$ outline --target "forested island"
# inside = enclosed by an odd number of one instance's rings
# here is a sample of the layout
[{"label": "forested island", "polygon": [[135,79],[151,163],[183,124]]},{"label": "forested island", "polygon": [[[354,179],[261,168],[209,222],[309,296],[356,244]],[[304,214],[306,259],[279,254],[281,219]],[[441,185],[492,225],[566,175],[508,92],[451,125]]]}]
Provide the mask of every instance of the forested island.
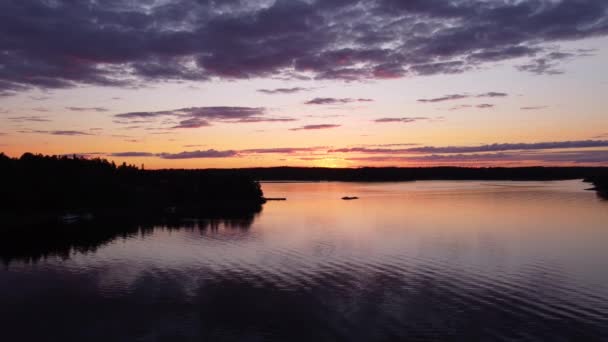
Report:
[{"label": "forested island", "polygon": [[608,199],[608,167],[547,167],[535,166],[533,167],[482,167],[478,168],[466,167],[414,167],[410,168],[394,167],[384,167],[376,168],[372,167],[354,168],[313,168],[291,167],[252,168],[239,170],[246,175],[260,181],[345,181],[368,182],[416,181],[427,180],[467,180],[542,181],[582,179],[594,186],[589,190],[595,190],[601,198]]},{"label": "forested island", "polygon": [[48,156],[25,153],[19,158],[12,158],[0,153],[0,174],[2,181],[0,201],[0,213],[5,221],[29,221],[43,216],[56,217],[58,213],[74,212],[95,214],[99,216],[124,215],[192,215],[205,218],[216,217],[248,216],[252,213],[259,212],[265,200],[259,181],[362,181],[367,182],[390,181],[443,180],[551,180],[584,179],[592,184],[599,195],[608,198],[608,167],[531,167],[509,168],[473,168],[451,167],[405,168],[390,167],[376,168],[310,168],[290,167],[186,170],[180,169],[148,170],[124,163],[119,165],[101,158],[89,159],[73,156]]},{"label": "forested island", "polygon": [[213,217],[241,217],[260,211],[265,200],[259,183],[246,174],[237,170],[216,171],[212,170],[145,170],[129,164],[116,165],[105,159],[87,159],[74,156],[47,156],[27,153],[18,158],[10,158],[0,153],[0,177],[2,181],[0,201],[0,214],[5,222],[36,222],[55,217],[59,214],[72,213],[100,216],[141,217],[183,215],[208,218]]},{"label": "forested island", "polygon": [[360,182],[436,180],[516,180],[520,181],[531,180],[565,180],[574,179],[605,180],[608,175],[608,167],[546,167],[536,166],[534,167],[481,167],[477,168],[469,167],[373,167],[351,168],[320,168],[290,167],[250,168],[237,170],[259,181],[353,181]]}]

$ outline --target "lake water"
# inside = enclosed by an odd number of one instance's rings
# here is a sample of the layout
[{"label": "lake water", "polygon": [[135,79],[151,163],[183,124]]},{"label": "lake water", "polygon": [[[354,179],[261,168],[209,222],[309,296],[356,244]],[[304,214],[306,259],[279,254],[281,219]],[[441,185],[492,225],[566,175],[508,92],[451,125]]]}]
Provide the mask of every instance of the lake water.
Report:
[{"label": "lake water", "polygon": [[[6,241],[0,271],[0,341],[393,341],[608,341],[608,201],[602,201],[580,181],[538,182],[471,182],[431,181],[404,183],[263,183],[266,197],[287,197],[287,201],[268,202],[253,219],[198,221],[124,229],[110,228],[113,233],[100,237],[86,233],[68,246],[49,242],[30,232],[31,246],[12,247]],[[358,196],[359,200],[343,201],[342,196]]]}]

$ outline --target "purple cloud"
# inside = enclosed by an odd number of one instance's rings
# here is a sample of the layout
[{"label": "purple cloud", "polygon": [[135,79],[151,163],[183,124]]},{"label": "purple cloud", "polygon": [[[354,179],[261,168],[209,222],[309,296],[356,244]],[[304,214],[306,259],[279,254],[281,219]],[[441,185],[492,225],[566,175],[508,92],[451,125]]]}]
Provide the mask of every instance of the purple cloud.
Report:
[{"label": "purple cloud", "polygon": [[46,118],[48,117],[40,116],[20,116],[18,117],[9,117],[8,119],[15,122],[49,122],[52,121]]},{"label": "purple cloud", "polygon": [[464,153],[498,152],[503,151],[526,150],[568,149],[577,148],[608,147],[608,140],[583,140],[581,141],[542,142],[536,143],[513,143],[493,144],[473,146],[447,146],[443,147],[427,146],[399,149],[346,148],[329,150],[328,152],[353,153],[388,154],[441,154]]},{"label": "purple cloud", "polygon": [[507,93],[497,92],[488,92],[486,93],[477,95],[477,97],[486,97],[490,98],[501,97],[507,97],[508,95]]},{"label": "purple cloud", "polygon": [[371,102],[374,100],[370,99],[360,98],[356,99],[352,98],[315,98],[306,102],[305,103],[305,104],[310,105],[328,105],[345,104],[357,102]]},{"label": "purple cloud", "polygon": [[[114,123],[127,124],[131,124],[140,122],[145,123],[153,122],[147,120],[163,119],[162,124],[170,124],[170,128],[197,128],[211,126],[211,122],[236,123],[284,122],[296,121],[298,119],[282,117],[271,117],[266,115],[266,109],[261,107],[240,107],[219,106],[215,107],[193,107],[170,110],[147,112],[148,111],[123,113],[114,115],[118,120]],[[172,120],[177,118],[177,122]]]},{"label": "purple cloud", "polygon": [[488,92],[484,93],[475,95],[467,94],[454,94],[446,95],[441,97],[426,99],[419,99],[416,101],[423,103],[435,103],[448,101],[452,101],[471,98],[473,97],[480,98],[490,98],[507,97],[508,95],[507,93],[497,92]]},{"label": "purple cloud", "polygon": [[517,58],[528,59],[519,69],[526,72],[547,73],[559,71],[554,64],[588,55],[588,51],[559,52],[553,46],[564,42],[608,35],[608,3],[602,0],[552,1],[465,1],[327,0],[258,2],[189,0],[129,2],[112,1],[30,0],[32,1],[0,1],[0,12],[5,15],[0,23],[0,76],[0,95],[9,95],[30,89],[50,89],[74,87],[83,84],[120,87],[175,80],[204,81],[217,78],[230,79],[247,79],[258,77],[358,80],[466,72],[485,64]]},{"label": "purple cloud", "polygon": [[411,123],[419,121],[427,121],[431,119],[427,117],[402,117],[400,118],[383,118],[375,119],[374,122],[379,123],[390,123],[394,122],[407,123]]},{"label": "purple cloud", "polygon": [[519,109],[524,110],[539,110],[547,108],[547,106],[528,106],[526,107],[522,107]]},{"label": "purple cloud", "polygon": [[46,134],[64,136],[84,136],[93,135],[93,134],[86,132],[82,131],[70,130],[29,130],[25,131],[20,131],[20,133],[29,133]]},{"label": "purple cloud", "polygon": [[198,118],[194,117],[196,118],[192,118],[180,121],[178,125],[171,127],[174,128],[197,128],[210,126],[210,124],[205,120]]},{"label": "purple cloud", "polygon": [[237,152],[232,150],[220,151],[212,149],[203,151],[199,150],[195,151],[175,153],[162,153],[158,154],[159,157],[165,159],[193,159],[216,158],[223,158],[239,156]]},{"label": "purple cloud", "polygon": [[462,94],[453,94],[449,95],[446,95],[442,97],[427,99],[419,99],[416,101],[423,103],[434,103],[448,101],[458,100],[468,98],[470,97],[470,95]]},{"label": "purple cloud", "polygon": [[310,88],[298,87],[295,87],[291,88],[286,88],[266,89],[259,89],[257,90],[258,92],[270,95],[279,94],[291,94],[301,92],[310,91],[311,89]]},{"label": "purple cloud", "polygon": [[301,147],[297,148],[291,147],[284,147],[280,148],[268,148],[248,149],[239,151],[239,153],[244,154],[291,154],[305,152],[314,152],[324,148],[325,147]]},{"label": "purple cloud", "polygon": [[92,112],[90,111],[99,112],[105,112],[110,111],[106,108],[102,107],[67,107],[65,108],[71,111],[82,112]]},{"label": "purple cloud", "polygon": [[398,163],[406,162],[413,163],[445,164],[446,165],[471,164],[494,164],[498,163],[513,164],[519,164],[523,163],[534,164],[572,165],[579,164],[591,164],[604,165],[608,164],[608,151],[604,150],[594,150],[590,151],[556,152],[501,153],[437,155],[437,154],[418,156],[382,156],[358,157],[348,158],[349,161],[367,162]]},{"label": "purple cloud", "polygon": [[289,129],[293,131],[306,130],[317,130],[326,129],[337,128],[341,126],[342,125],[332,124],[317,124],[313,125],[306,125],[301,127],[293,128]]},{"label": "purple cloud", "polygon": [[147,152],[115,152],[117,153],[113,153],[109,154],[109,156],[114,157],[152,157],[157,156],[156,154]]}]

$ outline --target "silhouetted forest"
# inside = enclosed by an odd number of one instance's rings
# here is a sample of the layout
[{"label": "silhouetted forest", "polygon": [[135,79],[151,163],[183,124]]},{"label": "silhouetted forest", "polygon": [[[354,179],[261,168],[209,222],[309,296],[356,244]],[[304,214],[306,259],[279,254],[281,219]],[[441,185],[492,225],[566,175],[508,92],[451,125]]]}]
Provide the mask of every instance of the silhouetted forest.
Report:
[{"label": "silhouetted forest", "polygon": [[116,165],[104,159],[87,159],[74,156],[46,156],[27,153],[19,158],[10,158],[0,152],[0,174],[1,180],[0,213],[6,221],[18,215],[20,223],[32,217],[29,213],[46,213],[56,218],[57,212],[94,212],[101,215],[158,212],[170,215],[200,215],[220,217],[227,217],[240,212],[258,212],[265,200],[258,181],[370,181],[461,180],[550,180],[585,179],[593,184],[599,195],[608,198],[608,168],[596,167],[546,167],[490,168],[434,167],[428,168],[362,168],[350,169],[281,167],[265,168],[185,170],[145,170],[129,164]]},{"label": "silhouetted forest", "polygon": [[94,252],[99,248],[117,239],[151,234],[156,229],[164,229],[169,230],[186,229],[200,231],[201,234],[213,233],[219,229],[240,230],[245,230],[250,227],[259,211],[252,211],[236,210],[231,215],[220,218],[210,218],[206,213],[204,218],[192,217],[186,220],[179,216],[167,216],[160,213],[153,213],[149,215],[127,215],[117,219],[102,217],[89,221],[84,221],[68,225],[57,222],[52,222],[41,225],[33,225],[16,229],[6,229],[0,230],[0,261],[8,266],[12,261],[34,262],[51,257],[57,257],[68,259],[73,252],[85,253]]},{"label": "silhouetted forest", "polygon": [[369,167],[361,168],[312,168],[290,167],[272,167],[270,168],[255,168],[241,169],[240,171],[252,178],[261,181],[345,181],[368,182],[413,181],[422,180],[511,180],[515,181],[540,180],[559,180],[582,179],[593,184],[598,196],[608,200],[608,167],[517,167],[511,168],[497,167],[475,168],[453,167],[435,167],[405,168],[391,167],[373,168]]},{"label": "silhouetted forest", "polygon": [[592,183],[594,186],[594,190],[598,193],[598,197],[599,196],[607,200],[608,200],[608,178],[605,174],[602,176],[592,176],[586,179],[586,181]]},{"label": "silhouetted forest", "polygon": [[6,217],[20,216],[19,221],[35,218],[29,213],[36,213],[35,219],[45,213],[54,214],[58,212],[93,212],[97,214],[116,214],[125,215],[135,212],[166,212],[170,214],[188,214],[229,215],[239,211],[252,212],[259,211],[264,200],[260,185],[249,176],[237,170],[223,172],[182,170],[144,170],[131,165],[123,164],[118,166],[104,159],[86,159],[77,157],[36,155],[27,153],[19,158],[10,158],[0,153],[0,178],[2,182],[0,201],[0,214]]},{"label": "silhouetted forest", "polygon": [[604,167],[522,167],[508,168],[500,167],[478,168],[450,167],[431,167],[409,168],[388,167],[374,168],[370,167],[358,168],[311,168],[289,167],[273,167],[271,168],[255,168],[241,169],[242,172],[255,179],[261,181],[361,181],[365,182],[392,181],[439,180],[555,180],[582,179],[605,179],[608,174],[608,168]]}]

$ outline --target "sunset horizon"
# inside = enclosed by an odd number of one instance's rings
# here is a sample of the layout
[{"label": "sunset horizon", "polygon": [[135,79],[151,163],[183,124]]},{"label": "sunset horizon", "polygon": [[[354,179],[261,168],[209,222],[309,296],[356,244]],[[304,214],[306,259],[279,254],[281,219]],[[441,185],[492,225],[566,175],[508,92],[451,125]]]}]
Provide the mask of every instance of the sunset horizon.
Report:
[{"label": "sunset horizon", "polygon": [[601,1],[445,1],[262,1],[254,3],[179,0],[179,1],[128,2],[4,2],[0,7],[3,17],[0,53],[0,151],[13,158],[27,152],[49,155],[75,155],[144,165],[151,169],[172,168],[325,167],[524,166],[608,166],[608,98],[600,95],[608,91],[608,5]]},{"label": "sunset horizon", "polygon": [[297,342],[608,341],[608,0],[0,0],[0,301],[0,339],[8,341]]}]

